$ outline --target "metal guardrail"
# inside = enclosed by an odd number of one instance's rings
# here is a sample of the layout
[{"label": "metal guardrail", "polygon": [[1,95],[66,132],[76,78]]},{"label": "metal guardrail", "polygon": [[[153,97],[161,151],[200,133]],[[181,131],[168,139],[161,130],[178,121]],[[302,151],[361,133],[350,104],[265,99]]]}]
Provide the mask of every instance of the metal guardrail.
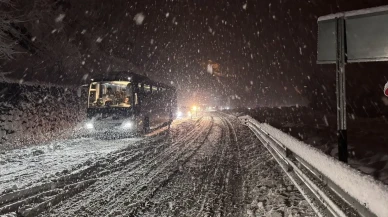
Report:
[{"label": "metal guardrail", "polygon": [[271,135],[252,122],[252,119],[244,117],[240,117],[239,120],[249,127],[263,144],[273,156],[294,184],[302,194],[311,206],[318,216],[326,216],[345,217],[349,216],[354,217],[375,217],[377,216],[357,200],[348,194],[331,180],[296,154],[294,153],[283,144]]}]

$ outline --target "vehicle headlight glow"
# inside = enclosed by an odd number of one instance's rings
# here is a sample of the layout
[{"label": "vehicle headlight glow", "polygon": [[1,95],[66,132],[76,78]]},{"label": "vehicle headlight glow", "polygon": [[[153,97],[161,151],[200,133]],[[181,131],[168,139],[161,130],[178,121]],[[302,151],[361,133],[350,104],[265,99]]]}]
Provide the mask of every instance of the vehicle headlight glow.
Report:
[{"label": "vehicle headlight glow", "polygon": [[180,111],[177,112],[177,116],[178,118],[182,117],[183,113]]},{"label": "vehicle headlight glow", "polygon": [[122,124],[122,128],[125,129],[129,129],[133,127],[133,123],[128,121],[129,122],[125,122]]},{"label": "vehicle headlight glow", "polygon": [[94,128],[94,124],[91,122],[89,122],[85,124],[86,129],[93,129]]}]

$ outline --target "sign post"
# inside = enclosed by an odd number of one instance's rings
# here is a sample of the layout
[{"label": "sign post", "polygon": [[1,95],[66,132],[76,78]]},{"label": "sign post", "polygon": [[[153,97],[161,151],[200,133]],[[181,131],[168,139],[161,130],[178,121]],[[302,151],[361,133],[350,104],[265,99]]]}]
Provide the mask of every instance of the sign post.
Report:
[{"label": "sign post", "polygon": [[336,90],[337,100],[337,126],[338,148],[338,157],[340,161],[347,163],[348,161],[348,146],[346,126],[346,92],[345,69],[345,21],[343,17],[337,17],[336,20],[336,31],[337,41],[336,64],[336,86],[337,92]]},{"label": "sign post", "polygon": [[338,156],[340,161],[347,163],[348,152],[347,143],[346,109],[346,91],[345,68],[346,61],[345,56],[345,22],[343,17],[338,17],[340,18],[336,18],[336,31],[337,43],[336,50],[337,48],[336,55],[336,85],[337,107],[337,125],[338,147]]},{"label": "sign post", "polygon": [[[384,6],[374,8],[345,12],[324,16],[318,18],[318,48],[317,63],[322,64],[336,64],[336,85],[337,107],[338,153],[339,160],[346,163],[348,160],[346,110],[346,94],[345,67],[346,63],[383,61],[388,61],[388,24],[388,6]],[[388,96],[388,83],[385,87],[384,93]]]}]

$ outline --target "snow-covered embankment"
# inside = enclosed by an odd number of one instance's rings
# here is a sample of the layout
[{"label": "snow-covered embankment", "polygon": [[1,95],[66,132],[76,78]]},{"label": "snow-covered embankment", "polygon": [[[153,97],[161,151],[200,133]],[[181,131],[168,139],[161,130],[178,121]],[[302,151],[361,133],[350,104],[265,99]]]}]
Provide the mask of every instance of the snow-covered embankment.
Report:
[{"label": "snow-covered embankment", "polygon": [[85,117],[85,109],[83,104],[84,100],[82,100],[77,96],[75,88],[53,86],[35,85],[2,82],[0,85],[0,150],[14,148],[26,145],[35,144],[60,138],[66,136],[64,132],[69,130]]}]

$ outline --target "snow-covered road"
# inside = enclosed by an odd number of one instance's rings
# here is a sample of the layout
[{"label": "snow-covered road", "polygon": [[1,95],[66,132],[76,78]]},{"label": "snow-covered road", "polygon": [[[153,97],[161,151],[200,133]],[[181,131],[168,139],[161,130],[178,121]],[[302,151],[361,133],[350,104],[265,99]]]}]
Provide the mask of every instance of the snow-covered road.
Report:
[{"label": "snow-covered road", "polygon": [[28,148],[9,151],[0,154],[0,193],[37,185],[48,182],[58,176],[62,176],[70,171],[74,171],[81,170],[93,163],[94,160],[104,157],[110,153],[124,148],[131,145],[135,145],[140,138],[136,138],[117,140],[108,142],[89,138],[76,139],[50,143],[50,144]]},{"label": "snow-covered road", "polygon": [[[236,118],[217,113],[211,113],[194,120],[176,120],[170,130],[162,129],[143,138],[136,138],[117,140],[76,139],[33,148],[2,153],[0,162],[0,215],[16,217],[16,210],[20,216],[201,216],[314,216],[313,211],[298,191],[288,179],[271,155],[248,128],[240,124]],[[1,193],[4,189],[8,189],[5,193]]]}]

